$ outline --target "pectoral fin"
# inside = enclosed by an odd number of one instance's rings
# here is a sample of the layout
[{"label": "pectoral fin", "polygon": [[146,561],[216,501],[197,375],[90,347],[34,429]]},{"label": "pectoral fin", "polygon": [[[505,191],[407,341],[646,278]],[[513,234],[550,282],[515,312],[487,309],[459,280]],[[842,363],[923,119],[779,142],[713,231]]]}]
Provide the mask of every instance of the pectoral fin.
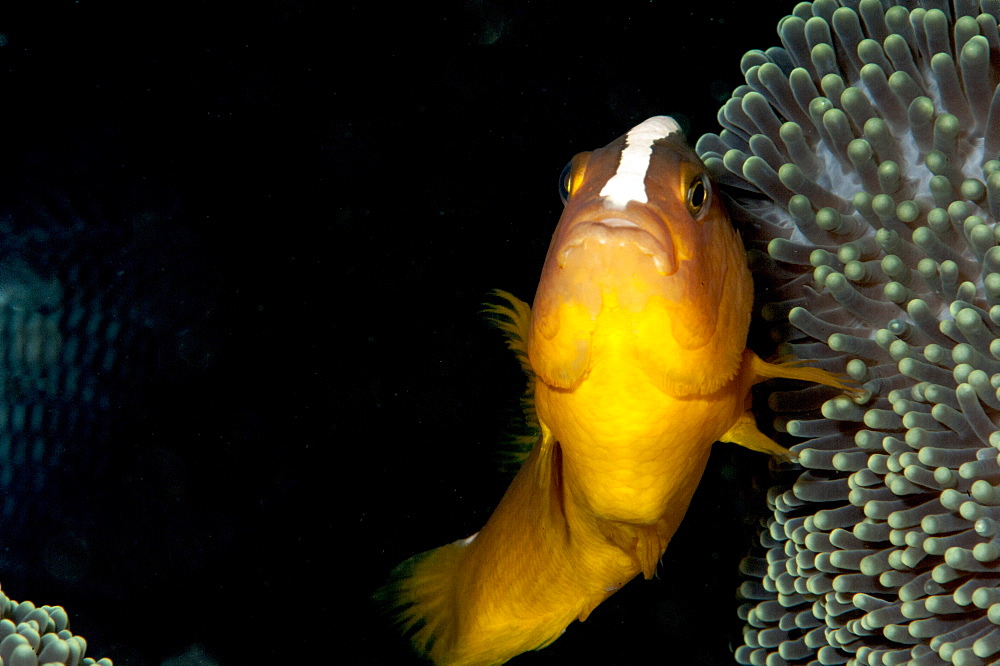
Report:
[{"label": "pectoral fin", "polygon": [[752,412],[748,411],[743,413],[726,433],[720,437],[719,441],[735,443],[752,450],[770,454],[784,461],[792,461],[797,459],[797,455],[774,441],[758,429]]},{"label": "pectoral fin", "polygon": [[647,580],[654,576],[657,565],[667,546],[668,540],[660,532],[657,525],[640,525],[614,521],[605,521],[601,526],[601,530],[606,539],[628,555],[633,561],[636,568],[635,573],[642,572]]},{"label": "pectoral fin", "polygon": [[529,305],[508,292],[499,289],[495,289],[490,292],[490,299],[483,304],[482,313],[487,316],[488,320],[503,332],[508,348],[515,353],[522,368],[530,378],[532,372],[527,357],[527,347],[531,318],[531,314]]},{"label": "pectoral fin", "polygon": [[541,432],[526,464],[532,465],[533,483],[542,491],[538,496],[542,504],[540,511],[548,515],[550,525],[564,534],[568,534],[565,513],[562,460],[562,452],[550,428],[543,422],[539,422]]},{"label": "pectoral fin", "polygon": [[557,452],[557,443],[551,430],[545,423],[540,422],[541,434],[539,441],[536,445],[539,449],[539,454],[536,472],[536,481],[541,488],[546,489],[561,486],[561,461],[555,459]]},{"label": "pectoral fin", "polygon": [[861,393],[861,389],[850,384],[848,379],[844,376],[835,374],[822,369],[805,365],[809,362],[795,359],[773,363],[766,362],[754,354],[752,358],[752,371],[755,377],[754,384],[773,378],[784,378],[812,382],[854,393]]}]

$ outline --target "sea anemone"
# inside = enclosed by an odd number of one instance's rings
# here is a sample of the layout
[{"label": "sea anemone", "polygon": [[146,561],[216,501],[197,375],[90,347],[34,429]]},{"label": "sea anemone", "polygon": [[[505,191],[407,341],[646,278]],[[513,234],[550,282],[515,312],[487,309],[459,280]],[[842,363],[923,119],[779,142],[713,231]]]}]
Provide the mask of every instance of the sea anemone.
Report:
[{"label": "sea anemone", "polygon": [[37,607],[30,602],[13,602],[0,591],[0,664],[11,666],[35,666],[39,664],[73,666],[113,666],[110,659],[96,660],[84,657],[88,645],[82,637],[72,635],[68,629],[68,616],[62,607],[43,606]]},{"label": "sea anemone", "polygon": [[1000,659],[1000,227],[1000,41],[998,0],[914,2],[821,0],[801,3],[777,25],[782,47],[746,53],[741,65],[747,79],[720,111],[721,134],[701,137],[697,151],[732,196],[735,219],[742,225],[761,290],[761,313],[783,351],[852,377],[864,390],[854,398],[813,388],[771,394],[776,428],[808,439],[793,446],[804,469],[790,487],[771,489],[768,499],[773,512],[760,539],[767,555],[744,560],[744,644],[735,651],[739,664],[984,664]]}]

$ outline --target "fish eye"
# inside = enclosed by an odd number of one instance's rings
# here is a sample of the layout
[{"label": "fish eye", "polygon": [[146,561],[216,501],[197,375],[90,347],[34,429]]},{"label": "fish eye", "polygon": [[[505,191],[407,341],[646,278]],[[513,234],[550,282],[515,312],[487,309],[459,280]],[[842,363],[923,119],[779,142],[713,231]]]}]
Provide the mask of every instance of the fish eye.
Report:
[{"label": "fish eye", "polygon": [[564,205],[567,203],[571,194],[572,184],[572,160],[570,160],[563,169],[559,177],[559,195]]},{"label": "fish eye", "polygon": [[559,178],[559,189],[560,197],[565,205],[580,186],[583,180],[585,171],[591,154],[590,152],[582,152],[574,156],[566,165],[562,171]]},{"label": "fish eye", "polygon": [[693,216],[698,217],[704,210],[708,208],[710,201],[710,184],[704,174],[701,174],[692,180],[688,187],[686,198],[686,203],[689,211]]}]

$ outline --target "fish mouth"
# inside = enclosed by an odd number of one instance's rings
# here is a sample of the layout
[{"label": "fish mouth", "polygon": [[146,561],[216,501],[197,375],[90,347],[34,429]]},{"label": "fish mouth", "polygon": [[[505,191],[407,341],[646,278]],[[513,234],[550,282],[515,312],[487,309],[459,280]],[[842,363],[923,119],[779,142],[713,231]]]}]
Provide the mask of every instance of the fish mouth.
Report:
[{"label": "fish mouth", "polygon": [[564,267],[571,252],[580,247],[587,241],[596,242],[601,245],[615,247],[633,246],[651,259],[657,271],[663,276],[673,275],[679,269],[674,245],[669,234],[665,232],[655,235],[638,223],[623,217],[606,217],[608,218],[586,220],[574,225],[563,240],[557,258],[560,267]]}]

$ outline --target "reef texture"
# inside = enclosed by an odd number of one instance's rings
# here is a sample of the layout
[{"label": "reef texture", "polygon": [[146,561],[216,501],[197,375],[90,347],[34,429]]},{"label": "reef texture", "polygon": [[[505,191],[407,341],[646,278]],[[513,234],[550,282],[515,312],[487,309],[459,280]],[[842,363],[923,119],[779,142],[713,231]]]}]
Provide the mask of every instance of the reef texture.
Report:
[{"label": "reef texture", "polygon": [[821,0],[801,3],[777,26],[782,47],[748,53],[741,64],[747,80],[720,111],[721,133],[700,139],[697,150],[734,199],[734,217],[742,225],[761,290],[761,312],[784,351],[833,371],[846,372],[865,390],[860,396],[834,395],[817,387],[773,393],[769,399],[778,429],[807,440],[793,446],[804,469],[790,488],[775,488],[768,494],[773,513],[761,538],[767,556],[744,561],[744,642],[735,655],[739,664],[1000,664],[1000,229],[995,225],[1000,213],[1000,0],[907,3]]}]

